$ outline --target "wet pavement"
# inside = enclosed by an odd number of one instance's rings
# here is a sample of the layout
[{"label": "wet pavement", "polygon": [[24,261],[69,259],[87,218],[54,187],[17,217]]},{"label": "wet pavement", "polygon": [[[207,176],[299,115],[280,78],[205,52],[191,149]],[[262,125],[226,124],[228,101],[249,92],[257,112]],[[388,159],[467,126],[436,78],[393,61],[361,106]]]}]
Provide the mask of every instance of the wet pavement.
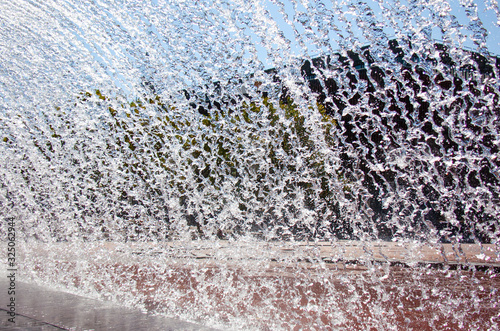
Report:
[{"label": "wet pavement", "polygon": [[[95,291],[101,298],[111,294],[115,301],[143,305],[149,312],[162,313],[209,325],[236,325],[233,329],[271,330],[275,329],[294,330],[322,329],[326,330],[403,329],[438,330],[487,329],[492,325],[500,325],[500,267],[499,248],[493,245],[463,245],[348,241],[332,243],[283,242],[177,241],[179,242],[87,243],[32,244],[20,256],[20,261],[30,261],[31,277],[47,283]],[[205,330],[203,326],[133,310],[24,283],[19,283],[16,309],[18,330]],[[0,281],[0,309],[6,309],[6,279]],[[8,321],[7,311],[3,311],[0,330],[17,330]]]},{"label": "wet pavement", "polygon": [[117,306],[110,303],[95,300],[22,282],[16,282],[15,301],[15,323],[12,322],[7,305],[9,298],[7,293],[8,283],[5,276],[0,282],[0,330],[38,330],[42,331],[63,330],[123,330],[213,330],[199,325],[161,316],[149,315],[138,310]]}]

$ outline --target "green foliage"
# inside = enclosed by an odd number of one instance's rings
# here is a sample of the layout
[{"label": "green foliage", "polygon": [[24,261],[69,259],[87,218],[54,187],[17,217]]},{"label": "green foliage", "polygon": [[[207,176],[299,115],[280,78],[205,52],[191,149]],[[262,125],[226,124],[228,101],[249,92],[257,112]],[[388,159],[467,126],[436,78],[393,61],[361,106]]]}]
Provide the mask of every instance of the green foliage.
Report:
[{"label": "green foliage", "polygon": [[[249,207],[255,217],[274,211],[280,215],[286,215],[301,195],[304,204],[302,208],[320,212],[334,203],[336,193],[332,184],[338,174],[332,173],[330,160],[311,138],[315,130],[320,130],[328,148],[334,147],[333,136],[337,123],[317,105],[308,107],[308,111],[320,111],[321,123],[308,123],[302,108],[289,99],[276,105],[266,98],[252,102],[242,102],[236,109],[215,111],[208,115],[203,115],[167,104],[158,96],[128,102],[117,98],[111,98],[97,91],[81,93],[75,106],[103,108],[98,135],[106,142],[106,153],[112,154],[114,158],[105,158],[104,162],[114,161],[116,171],[109,166],[96,166],[91,178],[104,195],[114,195],[127,202],[131,196],[130,191],[140,186],[148,199],[158,198],[176,200],[185,214],[201,213],[204,218],[215,218],[233,201],[237,202],[237,210],[241,213],[249,213]],[[57,107],[56,112],[65,124],[64,130],[76,132],[77,128],[69,113]],[[63,144],[60,128],[50,126],[52,142],[59,141]],[[91,151],[92,146],[76,144],[72,148]],[[50,146],[40,145],[41,150],[50,158]],[[238,218],[238,212],[231,210],[232,215]],[[113,182],[108,178],[119,178]],[[347,181],[344,189],[349,190]]]}]

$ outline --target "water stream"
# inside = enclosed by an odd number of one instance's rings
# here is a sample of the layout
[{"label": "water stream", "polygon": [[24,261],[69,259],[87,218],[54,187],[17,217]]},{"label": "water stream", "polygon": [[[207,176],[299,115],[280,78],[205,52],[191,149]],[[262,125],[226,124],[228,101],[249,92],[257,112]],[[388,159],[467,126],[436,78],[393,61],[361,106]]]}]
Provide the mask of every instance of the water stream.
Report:
[{"label": "water stream", "polygon": [[6,240],[9,222],[14,222],[20,274],[25,279],[216,327],[266,330],[283,329],[497,329],[499,324],[500,212],[499,131],[500,59],[497,55],[500,13],[496,1],[280,1],[77,1],[73,0],[17,1],[0,3],[0,235]]}]

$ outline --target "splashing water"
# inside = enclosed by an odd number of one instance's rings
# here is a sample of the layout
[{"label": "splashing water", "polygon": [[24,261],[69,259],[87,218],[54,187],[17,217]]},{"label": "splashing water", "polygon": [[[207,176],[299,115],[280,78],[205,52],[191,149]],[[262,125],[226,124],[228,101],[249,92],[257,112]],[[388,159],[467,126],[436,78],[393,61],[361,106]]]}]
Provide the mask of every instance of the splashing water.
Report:
[{"label": "splashing water", "polygon": [[500,322],[498,269],[500,265],[499,81],[500,59],[493,55],[500,17],[496,0],[482,5],[472,1],[185,1],[172,2],[47,0],[0,3],[0,207],[4,220],[0,226],[2,239],[6,238],[8,223],[14,221],[23,277],[40,283],[69,286],[81,293],[225,328],[262,329],[447,329],[495,329]]}]

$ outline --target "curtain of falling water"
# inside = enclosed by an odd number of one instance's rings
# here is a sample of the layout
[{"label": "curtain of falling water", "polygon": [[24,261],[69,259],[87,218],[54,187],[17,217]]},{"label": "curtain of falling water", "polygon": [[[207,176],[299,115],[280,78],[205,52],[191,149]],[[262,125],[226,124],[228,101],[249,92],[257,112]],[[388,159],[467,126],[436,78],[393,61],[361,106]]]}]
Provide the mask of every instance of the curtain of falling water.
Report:
[{"label": "curtain of falling water", "polygon": [[[453,277],[469,277],[471,296],[452,296],[438,285],[449,270],[430,271],[412,262],[396,276],[387,263],[372,264],[379,251],[372,243],[410,243],[444,252],[443,244],[452,243],[456,257],[464,256],[461,244],[474,244],[498,254],[499,234],[499,61],[495,54],[499,15],[496,2],[396,1],[134,1],[17,1],[0,4],[0,207],[5,220],[15,220],[24,277],[53,284],[52,273],[60,275],[59,284],[74,286],[83,292],[214,325],[256,328],[291,328],[300,324],[315,328],[403,328],[411,313],[437,329],[446,321],[457,327],[471,326],[488,312],[484,327],[498,324],[498,308],[482,302],[499,298],[494,286],[484,280],[496,274],[454,273]],[[349,251],[336,249],[347,240],[360,247],[355,272],[339,272],[339,263],[351,260]],[[408,253],[402,261],[423,261],[425,257]],[[414,282],[398,285],[405,276]],[[4,237],[8,225],[0,224]]]}]

